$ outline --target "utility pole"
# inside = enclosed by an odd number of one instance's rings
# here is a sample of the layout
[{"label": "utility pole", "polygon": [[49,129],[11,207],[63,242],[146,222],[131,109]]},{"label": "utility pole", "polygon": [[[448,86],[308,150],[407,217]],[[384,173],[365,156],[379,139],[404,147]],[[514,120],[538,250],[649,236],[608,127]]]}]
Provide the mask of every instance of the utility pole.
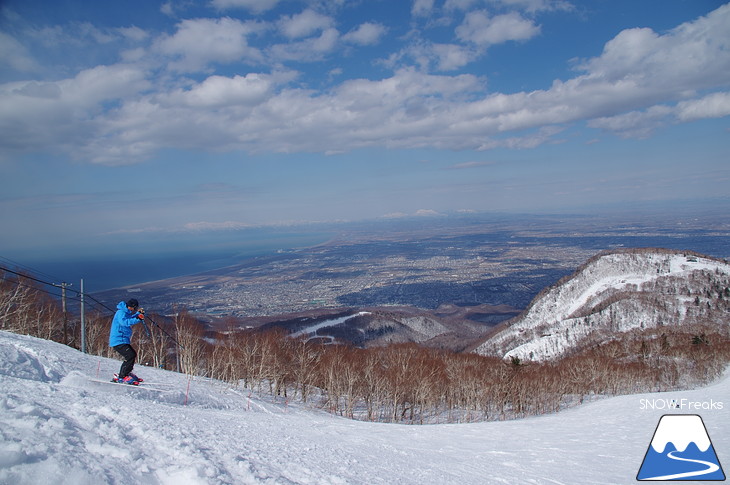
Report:
[{"label": "utility pole", "polygon": [[86,344],[85,325],[84,302],[84,282],[83,277],[80,281],[80,300],[81,322],[81,349],[82,353],[86,353]]},{"label": "utility pole", "polygon": [[64,345],[68,345],[68,322],[66,306],[66,288],[73,285],[69,283],[63,282],[60,284],[62,291],[62,301],[63,323],[63,341]]}]

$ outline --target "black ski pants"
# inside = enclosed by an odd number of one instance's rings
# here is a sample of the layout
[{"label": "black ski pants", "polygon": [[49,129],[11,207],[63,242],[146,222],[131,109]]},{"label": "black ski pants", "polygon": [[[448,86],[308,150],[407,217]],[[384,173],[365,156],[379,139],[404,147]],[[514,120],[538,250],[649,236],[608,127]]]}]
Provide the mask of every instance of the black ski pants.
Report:
[{"label": "black ski pants", "polygon": [[119,373],[119,378],[121,379],[129,375],[132,371],[136,360],[137,354],[133,347],[129,344],[122,344],[114,347],[113,346],[114,350],[118,352],[125,359],[121,366]]}]

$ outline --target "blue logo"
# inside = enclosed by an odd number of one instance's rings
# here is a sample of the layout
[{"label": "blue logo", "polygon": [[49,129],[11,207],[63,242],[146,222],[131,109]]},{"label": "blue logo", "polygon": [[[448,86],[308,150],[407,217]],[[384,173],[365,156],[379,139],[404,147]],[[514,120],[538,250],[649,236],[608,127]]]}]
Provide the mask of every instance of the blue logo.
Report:
[{"label": "blue logo", "polygon": [[637,480],[644,481],[678,480],[685,481],[724,481],[726,478],[701,417],[697,415],[664,415],[660,419],[637,476]]}]

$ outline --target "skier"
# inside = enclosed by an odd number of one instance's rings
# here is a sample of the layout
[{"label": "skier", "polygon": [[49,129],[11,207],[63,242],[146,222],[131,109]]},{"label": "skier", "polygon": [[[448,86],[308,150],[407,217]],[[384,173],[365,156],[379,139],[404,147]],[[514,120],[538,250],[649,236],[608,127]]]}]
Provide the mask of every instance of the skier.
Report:
[{"label": "skier", "polygon": [[144,320],[144,311],[138,311],[139,307],[139,302],[135,299],[131,299],[126,302],[122,301],[118,303],[116,312],[112,322],[109,339],[109,345],[124,358],[119,373],[114,375],[113,381],[121,383],[131,384],[135,385],[143,380],[132,373],[137,355],[136,351],[130,344],[132,333],[132,326]]}]

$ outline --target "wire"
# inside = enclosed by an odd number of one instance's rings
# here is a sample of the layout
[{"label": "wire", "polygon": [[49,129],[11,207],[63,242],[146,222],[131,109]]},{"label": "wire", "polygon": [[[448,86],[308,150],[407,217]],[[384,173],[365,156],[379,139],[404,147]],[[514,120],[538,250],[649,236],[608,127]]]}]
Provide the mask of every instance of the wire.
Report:
[{"label": "wire", "polygon": [[23,283],[19,280],[14,282],[12,282],[19,286],[25,287],[30,289],[48,294],[55,297],[61,297],[62,295],[46,290],[37,287],[29,284]]},{"label": "wire", "polygon": [[[18,281],[14,282],[15,284],[28,287],[57,297],[63,296],[40,288],[35,288],[20,281],[20,278],[26,278],[39,283],[57,288],[62,286],[59,284],[48,282],[32,276],[12,270],[3,266],[0,266],[0,270],[16,275],[19,277]],[[72,290],[67,288],[67,292],[76,293],[77,297],[66,297],[72,300],[80,302],[82,295],[85,299],[83,300],[89,299],[112,313],[116,312],[92,296],[77,290]],[[170,339],[182,349],[184,348],[176,339],[150,318],[147,319]],[[9,261],[6,257],[1,259]],[[145,329],[148,331],[145,324]]]},{"label": "wire", "polygon": [[[60,288],[62,285],[45,281],[25,273],[21,273],[2,266],[0,266],[0,270],[19,276],[20,278],[24,278],[46,285],[56,288]],[[61,294],[55,293],[23,283],[19,280],[15,282],[18,285],[30,288],[59,298],[63,295]],[[113,310],[95,298],[85,293],[83,293],[84,298],[91,300],[111,313],[115,313],[115,310]],[[75,293],[77,297],[67,296],[67,298],[73,301],[81,301],[81,297],[82,293],[78,290],[67,288],[67,293]]]},{"label": "wire", "polygon": [[60,285],[42,280],[38,278],[32,276],[26,273],[22,273],[0,266],[0,270],[25,278],[50,286],[59,287]]},{"label": "wire", "polygon": [[[95,302],[102,307],[113,314],[117,311],[109,307],[95,298],[88,294],[84,294],[85,298],[87,298],[92,301]],[[80,296],[80,294],[78,291],[77,294],[78,292]]]},{"label": "wire", "polygon": [[0,260],[11,264],[17,268],[21,268],[30,272],[40,275],[42,275],[48,278],[56,280],[61,280],[57,276],[46,273],[26,265],[24,265],[8,258],[0,256]]}]

